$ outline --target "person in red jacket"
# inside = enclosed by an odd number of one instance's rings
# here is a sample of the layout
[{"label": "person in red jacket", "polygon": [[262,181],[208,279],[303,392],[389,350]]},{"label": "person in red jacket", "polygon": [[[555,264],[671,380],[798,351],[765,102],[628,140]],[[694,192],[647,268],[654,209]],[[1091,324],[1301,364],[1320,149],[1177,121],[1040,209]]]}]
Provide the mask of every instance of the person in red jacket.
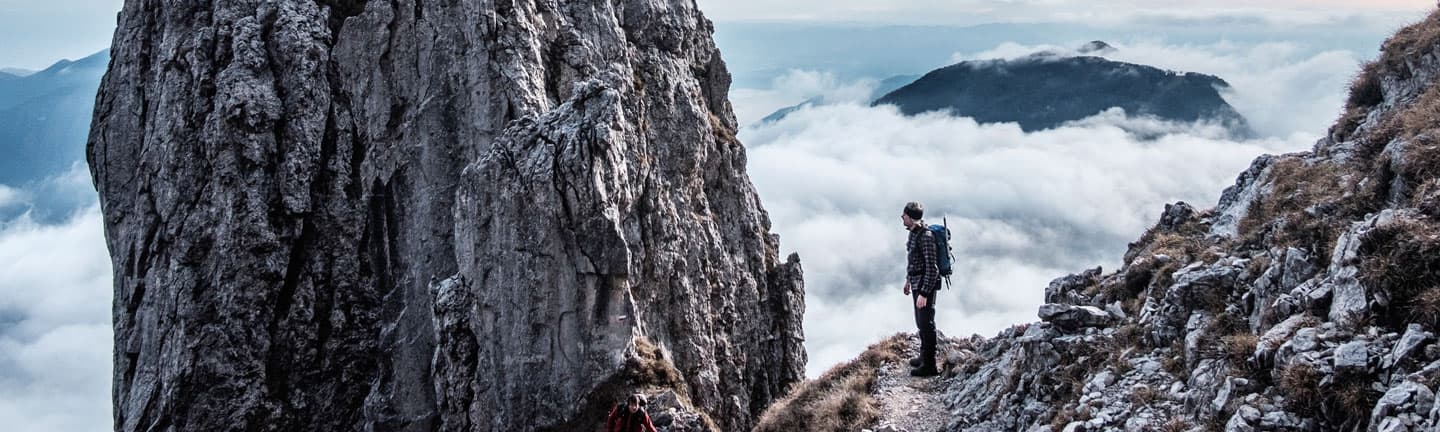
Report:
[{"label": "person in red jacket", "polygon": [[636,393],[630,396],[624,406],[618,404],[614,407],[607,418],[606,425],[606,432],[658,432],[643,407],[646,402],[644,395]]}]

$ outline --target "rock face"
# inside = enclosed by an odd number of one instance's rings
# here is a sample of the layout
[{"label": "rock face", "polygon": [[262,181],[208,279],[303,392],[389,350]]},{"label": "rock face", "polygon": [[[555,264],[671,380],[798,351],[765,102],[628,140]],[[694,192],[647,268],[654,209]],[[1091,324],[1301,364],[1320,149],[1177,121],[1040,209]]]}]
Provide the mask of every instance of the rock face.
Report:
[{"label": "rock face", "polygon": [[87,154],[100,194],[115,271],[115,430],[578,430],[596,426],[621,395],[634,390],[664,396],[654,409],[690,429],[741,430],[803,374],[803,285],[798,257],[779,260],[778,241],[745,173],[745,156],[727,98],[729,75],[710,38],[712,27],[689,0],[489,2],[223,0],[185,3],[128,1],[116,32],[110,68],[101,86]]},{"label": "rock face", "polygon": [[1047,304],[1040,307],[1039,316],[1042,320],[1063,328],[1072,329],[1091,327],[1103,327],[1112,323],[1115,319],[1108,313],[1094,306],[1078,306],[1062,304]]}]

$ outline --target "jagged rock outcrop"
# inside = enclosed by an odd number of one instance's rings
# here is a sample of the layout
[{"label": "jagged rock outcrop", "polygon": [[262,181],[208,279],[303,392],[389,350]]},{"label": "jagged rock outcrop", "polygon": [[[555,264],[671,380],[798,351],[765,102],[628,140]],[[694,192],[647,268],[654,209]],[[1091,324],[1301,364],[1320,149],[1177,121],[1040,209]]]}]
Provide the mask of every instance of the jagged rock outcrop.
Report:
[{"label": "jagged rock outcrop", "polygon": [[115,430],[577,430],[597,425],[620,395],[637,390],[658,396],[652,410],[670,430],[743,430],[803,372],[803,287],[798,257],[779,260],[778,241],[745,173],[745,156],[727,98],[729,75],[710,37],[712,26],[688,0],[489,2],[226,0],[182,3],[136,0],[121,12],[110,67],[98,96],[88,153],[105,216],[106,235],[115,267]]},{"label": "jagged rock outcrop", "polygon": [[[1130,246],[1121,268],[1109,273],[1097,268],[1056,279],[1046,287],[1040,322],[1017,325],[991,338],[946,339],[941,345],[945,372],[938,395],[948,402],[948,431],[1405,431],[1440,431],[1440,340],[1440,156],[1440,16],[1439,12],[1389,38],[1379,60],[1367,65],[1353,85],[1344,116],[1310,152],[1259,157],[1222,196],[1216,208],[1198,210],[1183,202],[1167,206],[1157,224]],[[786,412],[827,406],[789,398],[765,418],[784,417]],[[856,377],[890,366],[856,361],[840,366]],[[859,357],[872,359],[894,349],[879,344]],[[825,382],[806,382],[800,388],[828,388]]]}]

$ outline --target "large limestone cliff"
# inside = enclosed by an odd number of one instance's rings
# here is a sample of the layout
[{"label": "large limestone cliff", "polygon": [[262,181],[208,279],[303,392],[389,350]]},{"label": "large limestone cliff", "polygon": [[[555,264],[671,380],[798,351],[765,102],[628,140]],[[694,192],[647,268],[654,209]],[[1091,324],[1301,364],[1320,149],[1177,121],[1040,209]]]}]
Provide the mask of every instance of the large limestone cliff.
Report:
[{"label": "large limestone cliff", "polygon": [[[758,431],[793,430],[795,424],[822,419],[830,426],[814,430],[1002,431],[1067,432],[1104,431],[1440,431],[1440,258],[1440,12],[1394,35],[1354,81],[1344,115],[1310,152],[1259,157],[1209,210],[1176,202],[1160,212],[1159,223],[1131,245],[1121,268],[1110,272],[1097,268],[1053,280],[1045,290],[1038,322],[1015,326],[994,337],[952,338],[943,343],[946,374],[933,380],[911,380],[900,368],[913,342],[902,336],[878,343],[855,360],[801,385],[767,412]],[[901,410],[891,409],[898,397],[917,402]],[[929,403],[943,408],[915,410]]]},{"label": "large limestone cliff", "polygon": [[779,260],[777,239],[745,173],[745,155],[727,98],[729,75],[711,39],[710,24],[689,0],[509,1],[218,0],[202,2],[128,0],[120,16],[110,68],[101,86],[88,150],[115,270],[115,430],[454,430],[589,430],[620,395],[634,390],[656,394],[669,428],[741,430],[803,374],[803,287],[798,259]]}]

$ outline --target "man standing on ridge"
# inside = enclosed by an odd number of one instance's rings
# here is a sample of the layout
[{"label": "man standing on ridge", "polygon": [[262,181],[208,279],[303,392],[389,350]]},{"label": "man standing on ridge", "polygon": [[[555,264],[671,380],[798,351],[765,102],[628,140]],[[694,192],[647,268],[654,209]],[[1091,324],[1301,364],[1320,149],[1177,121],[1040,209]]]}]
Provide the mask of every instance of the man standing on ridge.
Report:
[{"label": "man standing on ridge", "polygon": [[909,202],[902,211],[902,220],[909,233],[906,249],[907,253],[906,279],[904,293],[912,296],[915,318],[921,342],[920,358],[911,360],[911,376],[928,377],[939,375],[936,365],[936,360],[935,295],[941,283],[938,255],[933,233],[923,221],[924,207],[920,202]]}]

